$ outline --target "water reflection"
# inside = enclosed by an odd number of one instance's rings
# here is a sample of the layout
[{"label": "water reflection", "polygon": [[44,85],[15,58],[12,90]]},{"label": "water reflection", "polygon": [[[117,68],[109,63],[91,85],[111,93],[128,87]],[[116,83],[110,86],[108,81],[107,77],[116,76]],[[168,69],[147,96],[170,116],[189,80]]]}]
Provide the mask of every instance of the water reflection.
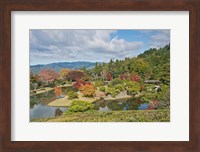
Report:
[{"label": "water reflection", "polygon": [[[53,89],[49,91],[43,93],[37,94],[30,96],[30,119],[37,118],[45,118],[54,117],[62,115],[63,112],[67,110],[67,108],[65,107],[52,107],[48,106],[48,102],[49,103],[56,99],[56,97]],[[64,87],[63,86],[62,91],[65,94],[69,91],[74,89],[71,87]]]},{"label": "water reflection", "polygon": [[[45,118],[54,117],[62,115],[63,112],[67,110],[67,108],[65,107],[51,107],[47,104],[56,99],[56,97],[54,91],[52,91],[54,90],[50,91],[36,95],[31,96],[30,99],[30,119],[37,118]],[[123,99],[111,100],[107,100],[101,99],[95,102],[94,101],[95,110],[100,111],[107,111],[126,110],[143,110],[147,109],[149,105],[148,104],[143,102],[138,98],[130,98],[128,99]],[[62,88],[62,91],[66,93],[67,92],[71,90],[73,88],[66,87],[68,88]]]},{"label": "water reflection", "polygon": [[41,104],[35,104],[33,108],[31,109],[30,110],[30,119],[37,118],[46,118],[58,116],[62,115],[63,112],[67,110],[67,108],[66,107],[62,107],[56,108],[58,107],[52,107],[45,105],[44,105],[40,103]]},{"label": "water reflection", "polygon": [[106,100],[102,99],[97,101],[93,104],[95,104],[95,109],[99,111],[108,111],[125,110],[144,110],[148,108],[148,103],[145,103],[140,100],[141,99],[133,98],[128,98],[130,99],[126,99],[110,100]]},{"label": "water reflection", "polygon": [[145,104],[141,104],[138,108],[138,110],[144,110],[148,108],[149,106],[149,104],[147,103],[143,103]]}]

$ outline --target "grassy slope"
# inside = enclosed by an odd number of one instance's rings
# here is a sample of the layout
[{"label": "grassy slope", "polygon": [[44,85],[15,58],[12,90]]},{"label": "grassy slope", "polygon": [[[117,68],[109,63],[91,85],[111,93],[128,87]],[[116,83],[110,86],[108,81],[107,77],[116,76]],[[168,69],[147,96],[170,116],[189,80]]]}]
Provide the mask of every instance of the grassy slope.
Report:
[{"label": "grassy slope", "polygon": [[168,109],[163,109],[161,110],[136,110],[122,111],[102,112],[96,112],[98,111],[92,112],[86,112],[69,114],[63,115],[59,117],[54,118],[40,119],[35,119],[32,121],[37,122],[47,122],[45,121],[52,122],[169,122],[170,120],[170,110]]}]

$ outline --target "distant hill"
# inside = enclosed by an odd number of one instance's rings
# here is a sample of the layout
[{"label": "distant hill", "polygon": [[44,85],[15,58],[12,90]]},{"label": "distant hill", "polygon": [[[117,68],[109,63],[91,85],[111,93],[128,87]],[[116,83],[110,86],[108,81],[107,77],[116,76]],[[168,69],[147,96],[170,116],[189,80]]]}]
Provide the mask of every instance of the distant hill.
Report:
[{"label": "distant hill", "polygon": [[79,69],[83,67],[84,66],[87,68],[85,69],[90,69],[94,67],[95,65],[95,63],[89,62],[80,61],[76,62],[62,62],[56,63],[46,64],[42,64],[30,66],[30,71],[33,73],[37,73],[43,69],[52,69],[58,72],[63,68],[74,69]]}]

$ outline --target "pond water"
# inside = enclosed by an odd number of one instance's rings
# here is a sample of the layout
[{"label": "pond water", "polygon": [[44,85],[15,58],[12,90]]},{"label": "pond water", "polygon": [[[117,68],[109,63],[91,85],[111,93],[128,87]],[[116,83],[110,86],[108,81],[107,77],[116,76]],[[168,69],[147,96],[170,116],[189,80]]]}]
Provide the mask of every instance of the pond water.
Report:
[{"label": "pond water", "polygon": [[109,100],[99,100],[94,103],[95,105],[95,109],[98,111],[109,111],[126,110],[144,110],[148,108],[148,103],[146,103],[142,102],[139,98],[128,98],[130,99],[125,99]]},{"label": "pond water", "polygon": [[[30,120],[34,118],[47,118],[54,117],[62,115],[62,113],[66,111],[67,109],[67,107],[54,107],[48,106],[48,102],[49,103],[55,100],[56,98],[54,91],[55,90],[51,90],[44,93],[42,93],[35,95],[30,96]],[[71,90],[75,90],[71,87],[64,87],[63,86],[62,91],[65,95],[66,93],[67,92]]]},{"label": "pond water", "polygon": [[67,108],[65,107],[52,107],[45,105],[43,105],[41,103],[34,105],[35,106],[31,109],[30,110],[30,119],[37,118],[45,118],[54,117],[62,115],[63,112],[67,110]]},{"label": "pond water", "polygon": [[[57,98],[56,97],[53,90],[51,91],[50,91],[36,95],[34,95],[30,97],[30,119],[37,118],[45,118],[54,117],[62,115],[63,112],[67,111],[68,108],[66,107],[54,107],[48,106],[48,102],[49,103]],[[94,101],[95,109],[95,110],[100,111],[108,111],[127,110],[144,110],[148,108],[148,103],[146,103],[142,102],[139,98],[131,98],[127,99],[123,99],[111,100],[107,100],[101,99],[95,102]],[[64,92],[70,88],[64,88],[64,89],[63,93]]]}]

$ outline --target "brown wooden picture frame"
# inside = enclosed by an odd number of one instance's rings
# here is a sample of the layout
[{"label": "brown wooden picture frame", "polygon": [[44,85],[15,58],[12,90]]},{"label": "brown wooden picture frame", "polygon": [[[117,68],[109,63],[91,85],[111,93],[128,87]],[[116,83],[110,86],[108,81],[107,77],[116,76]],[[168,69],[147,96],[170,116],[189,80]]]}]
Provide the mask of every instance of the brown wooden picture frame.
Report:
[{"label": "brown wooden picture frame", "polygon": [[[60,151],[111,151],[115,152],[122,151],[131,151],[144,152],[148,151],[153,152],[153,151],[172,152],[193,152],[200,151],[200,0],[140,0],[89,0],[1,0],[0,5],[0,80],[0,107],[1,105],[0,114],[0,151],[4,152],[13,151],[39,151],[43,152]],[[189,11],[189,109],[189,141],[178,141],[174,142],[170,141],[165,142],[159,141],[127,141],[129,142],[121,141],[98,141],[75,141],[77,142],[69,141],[52,141],[50,142],[46,141],[42,142],[36,141],[11,141],[11,73],[12,75],[11,66],[11,11]]]}]

